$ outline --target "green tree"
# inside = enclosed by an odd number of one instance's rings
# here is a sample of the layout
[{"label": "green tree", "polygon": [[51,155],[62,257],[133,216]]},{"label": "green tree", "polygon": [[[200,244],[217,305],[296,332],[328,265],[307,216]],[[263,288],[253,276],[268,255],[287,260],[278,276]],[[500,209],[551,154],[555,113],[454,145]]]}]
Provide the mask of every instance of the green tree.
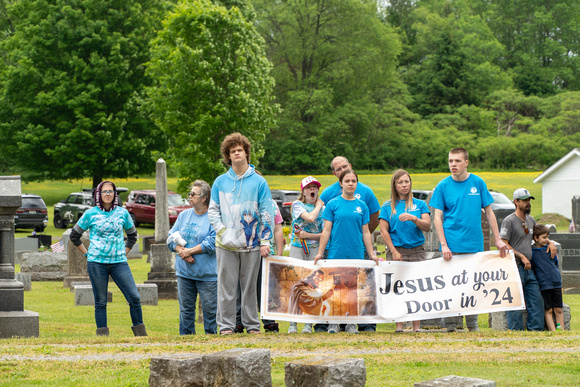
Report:
[{"label": "green tree", "polygon": [[496,37],[506,48],[506,68],[513,69],[515,85],[526,95],[550,95],[562,90],[580,90],[580,77],[578,76],[580,68],[580,45],[578,25],[580,18],[580,2],[573,0],[548,1],[542,0],[472,0],[473,8],[485,19]]},{"label": "green tree", "polygon": [[274,86],[273,78],[269,74],[271,67],[263,50],[263,40],[237,6],[229,8],[212,3],[208,0],[197,0],[181,3],[165,20],[163,29],[152,43],[152,57],[147,73],[157,81],[148,90],[149,100],[148,107],[157,124],[167,135],[171,144],[169,153],[171,164],[179,173],[181,190],[196,177],[212,182],[224,169],[220,154],[220,142],[227,134],[238,131],[247,136],[252,141],[252,162],[258,161],[263,154],[263,143],[269,130],[273,125],[277,106],[273,104],[272,90]]},{"label": "green tree", "polygon": [[160,27],[164,5],[162,0],[145,0],[137,2],[126,0],[31,0],[15,2],[9,10],[14,17],[14,34],[2,42],[1,50],[7,54],[0,80],[0,143],[26,177],[40,179],[75,179],[90,176],[95,187],[104,177],[125,177],[154,170],[154,162],[151,156],[152,149],[162,149],[163,143],[153,124],[138,111],[138,100],[148,80],[144,73],[144,65],[149,59],[148,43],[156,29]]},{"label": "green tree", "polygon": [[412,53],[404,76],[414,97],[412,109],[423,116],[428,116],[440,113],[453,114],[455,110],[464,105],[481,105],[489,93],[511,86],[512,82],[508,74],[501,70],[500,61],[504,54],[502,47],[480,16],[472,15],[467,7],[460,7],[456,9],[450,6],[435,12],[426,7],[420,7],[414,13],[415,22],[413,26],[417,32],[417,44],[413,46]]},{"label": "green tree", "polygon": [[401,49],[400,41],[394,30],[382,22],[375,0],[344,0],[284,1],[254,0],[257,16],[257,27],[266,41],[268,56],[274,65],[273,74],[276,80],[276,96],[283,108],[283,112],[266,145],[266,153],[263,165],[268,172],[281,173],[302,173],[327,172],[330,159],[337,154],[346,155],[358,169],[384,167],[390,149],[394,148],[393,137],[399,120],[407,120],[410,114],[404,105],[409,101],[408,94],[396,71],[397,57]]}]

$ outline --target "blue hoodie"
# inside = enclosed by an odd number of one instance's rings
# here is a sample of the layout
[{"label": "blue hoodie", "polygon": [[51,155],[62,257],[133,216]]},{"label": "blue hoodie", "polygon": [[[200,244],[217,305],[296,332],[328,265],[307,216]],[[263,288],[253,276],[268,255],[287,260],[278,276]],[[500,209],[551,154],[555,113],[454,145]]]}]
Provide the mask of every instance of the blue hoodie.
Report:
[{"label": "blue hoodie", "polygon": [[261,245],[268,246],[273,235],[274,223],[274,211],[270,189],[265,179],[256,173],[254,165],[250,165],[242,177],[238,177],[231,167],[226,173],[219,176],[213,183],[208,213],[209,219],[216,232],[216,246],[230,251],[246,251],[259,249]]}]

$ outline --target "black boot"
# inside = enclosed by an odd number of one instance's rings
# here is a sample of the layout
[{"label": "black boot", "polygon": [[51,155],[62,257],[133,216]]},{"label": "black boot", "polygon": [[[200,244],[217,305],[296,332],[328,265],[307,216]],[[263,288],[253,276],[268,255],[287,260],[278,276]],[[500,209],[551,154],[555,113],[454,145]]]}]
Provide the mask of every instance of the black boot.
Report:
[{"label": "black boot", "polygon": [[96,331],[96,335],[99,336],[109,336],[109,328],[107,327],[103,327],[101,328],[97,328]]},{"label": "black boot", "polygon": [[134,334],[134,336],[148,336],[146,330],[145,324],[141,324],[136,326],[131,326],[131,328]]}]

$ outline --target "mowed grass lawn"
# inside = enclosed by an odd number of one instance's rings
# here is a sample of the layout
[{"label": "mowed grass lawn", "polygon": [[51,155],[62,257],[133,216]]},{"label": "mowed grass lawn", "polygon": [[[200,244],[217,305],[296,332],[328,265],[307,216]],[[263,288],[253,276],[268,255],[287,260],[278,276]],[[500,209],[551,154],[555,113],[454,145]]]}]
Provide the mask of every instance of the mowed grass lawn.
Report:
[{"label": "mowed grass lawn", "polygon": [[[144,318],[149,334],[147,338],[134,338],[131,333],[128,307],[116,286],[112,283],[113,301],[108,308],[111,337],[95,337],[93,308],[89,306],[75,307],[73,294],[59,282],[33,282],[32,292],[25,292],[25,308],[40,314],[40,338],[0,339],[0,385],[13,386],[41,385],[46,386],[146,386],[148,381],[150,357],[178,353],[205,354],[232,348],[262,348],[271,350],[272,379],[275,386],[284,386],[284,364],[295,359],[318,356],[338,356],[364,359],[367,369],[367,386],[409,386],[417,382],[452,374],[469,377],[495,380],[499,386],[536,385],[577,385],[580,372],[580,322],[574,314],[580,309],[580,295],[564,295],[564,301],[572,310],[572,330],[559,332],[502,332],[490,330],[487,315],[479,315],[480,332],[461,332],[450,334],[435,331],[417,334],[394,334],[394,324],[378,324],[378,332],[355,335],[339,334],[287,335],[288,323],[282,322],[280,334],[220,336],[207,336],[202,333],[195,336],[182,337],[178,335],[178,303],[174,300],[160,300],[158,306],[143,306]],[[541,214],[541,187],[531,183],[541,172],[511,173],[480,173],[490,188],[505,193],[509,198],[516,188],[527,187],[536,198],[532,213],[538,219]],[[23,191],[41,194],[50,206],[80,188],[80,182],[47,182],[23,184]],[[390,175],[361,175],[360,180],[372,187],[382,205],[389,195]],[[298,189],[303,176],[266,176],[272,189]],[[414,189],[432,189],[446,174],[412,174]],[[150,266],[144,258],[129,261],[137,283],[146,281]],[[155,188],[154,178],[115,180],[117,185],[133,189]],[[57,239],[63,232],[52,227],[52,207],[49,211],[50,226],[46,231]],[[334,176],[316,176],[325,187],[337,181]],[[139,227],[140,236],[153,235],[153,227]],[[176,179],[169,179],[169,189],[176,188]],[[17,237],[24,236],[31,231],[17,231]],[[197,332],[203,332],[203,325],[197,324]],[[84,181],[83,187],[90,186],[90,181]]]}]

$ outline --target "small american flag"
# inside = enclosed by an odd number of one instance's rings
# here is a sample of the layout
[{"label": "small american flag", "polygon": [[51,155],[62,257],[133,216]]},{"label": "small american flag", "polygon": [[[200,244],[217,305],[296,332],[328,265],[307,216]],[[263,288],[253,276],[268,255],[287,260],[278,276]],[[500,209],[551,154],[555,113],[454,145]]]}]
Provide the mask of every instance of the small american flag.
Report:
[{"label": "small american flag", "polygon": [[59,240],[59,241],[49,246],[51,247],[52,252],[64,252],[64,247],[62,243],[62,240]]}]

